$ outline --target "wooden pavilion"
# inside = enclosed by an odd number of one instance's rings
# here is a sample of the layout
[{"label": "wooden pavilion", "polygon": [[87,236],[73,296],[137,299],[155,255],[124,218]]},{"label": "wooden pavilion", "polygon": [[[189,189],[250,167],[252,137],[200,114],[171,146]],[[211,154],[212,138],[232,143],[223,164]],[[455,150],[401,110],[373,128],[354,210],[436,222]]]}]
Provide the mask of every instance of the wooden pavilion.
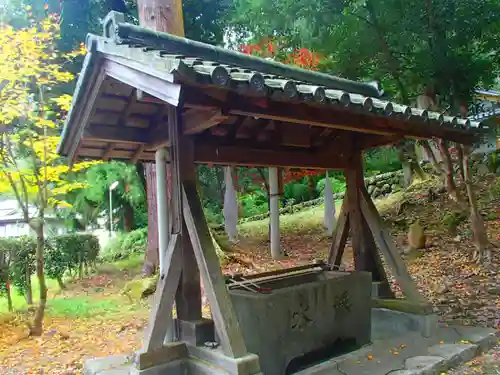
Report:
[{"label": "wooden pavilion", "polygon": [[[159,205],[160,248],[165,258],[142,351],[137,357],[137,369],[144,369],[188,355],[185,343],[198,334],[199,325],[185,322],[201,322],[200,276],[210,305],[221,353],[205,360],[214,363],[223,363],[228,373],[245,375],[258,374],[258,357],[248,354],[211,239],[197,192],[195,167],[197,163],[246,166],[291,167],[345,171],[347,190],[328,261],[331,266],[339,265],[347,238],[351,234],[356,271],[370,271],[374,281],[385,283],[388,294],[387,281],[380,254],[408,299],[422,302],[422,298],[412,281],[364,186],[361,154],[366,149],[395,143],[408,138],[419,139],[442,138],[465,144],[473,143],[475,137],[467,120],[408,107],[380,99],[381,93],[375,86],[351,81],[316,72],[308,71],[139,27],[125,22],[123,15],[111,12],[104,21],[104,36],[89,35],[87,42],[88,51],[74,94],[72,107],[63,131],[59,152],[74,162],[77,158],[116,159],[132,162],[156,160],[160,172],[164,168],[167,156],[172,173],[172,199],[169,209],[172,221],[168,226],[166,198]],[[172,332],[171,311],[175,299],[178,319],[185,328],[177,336]]]}]

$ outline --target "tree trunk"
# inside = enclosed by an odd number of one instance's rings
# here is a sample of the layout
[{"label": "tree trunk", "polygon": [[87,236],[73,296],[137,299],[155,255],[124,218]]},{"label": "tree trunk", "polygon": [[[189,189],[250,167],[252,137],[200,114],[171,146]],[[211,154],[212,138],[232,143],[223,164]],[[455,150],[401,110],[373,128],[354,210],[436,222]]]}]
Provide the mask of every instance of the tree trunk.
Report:
[{"label": "tree trunk", "polygon": [[156,174],[155,165],[151,163],[147,163],[145,166],[145,172],[148,212],[148,231],[147,248],[145,258],[144,273],[148,276],[154,274],[159,265],[159,250],[158,234],[157,211],[157,207]]},{"label": "tree trunk", "polygon": [[59,275],[56,279],[58,283],[60,289],[62,290],[66,289],[66,287],[61,277]]},{"label": "tree trunk", "polygon": [[6,293],[8,305],[8,311],[11,312],[13,311],[13,304],[12,300],[10,284],[9,280],[6,280]]},{"label": "tree trunk", "polygon": [[36,229],[37,236],[36,259],[36,272],[39,284],[40,293],[39,296],[39,304],[34,317],[33,324],[30,328],[30,335],[34,336],[38,336],[42,335],[43,331],[43,320],[46,306],[47,298],[47,289],[44,272],[44,241],[43,224],[39,224]]},{"label": "tree trunk", "polygon": [[26,276],[25,274],[26,280],[26,289],[25,293],[26,301],[28,305],[32,305],[33,303],[33,297],[31,279],[31,275],[29,267],[27,267],[26,272]]},{"label": "tree trunk", "polygon": [[458,167],[458,171],[462,182],[465,182],[465,178],[464,159],[464,153],[463,148],[459,145],[457,145],[457,149]]},{"label": "tree trunk", "polygon": [[309,175],[307,176],[308,188],[309,198],[310,200],[314,199],[315,187],[313,176]]},{"label": "tree trunk", "polygon": [[134,219],[134,209],[130,204],[129,202],[125,201],[124,204],[123,221],[124,231],[128,233],[134,229],[134,224],[135,226]]},{"label": "tree trunk", "polygon": [[439,143],[439,148],[443,158],[445,173],[445,186],[449,195],[451,199],[458,203],[459,200],[458,193],[455,182],[454,177],[453,165],[452,163],[451,156],[448,149],[448,145],[446,141],[440,138]]},{"label": "tree trunk", "polygon": [[476,251],[473,258],[479,263],[484,261],[487,263],[491,262],[491,250],[489,241],[488,241],[486,229],[484,221],[479,211],[476,197],[471,178],[469,164],[469,158],[470,150],[464,146],[463,155],[464,183],[466,187],[470,210],[471,229],[473,234],[473,241],[476,248]]}]

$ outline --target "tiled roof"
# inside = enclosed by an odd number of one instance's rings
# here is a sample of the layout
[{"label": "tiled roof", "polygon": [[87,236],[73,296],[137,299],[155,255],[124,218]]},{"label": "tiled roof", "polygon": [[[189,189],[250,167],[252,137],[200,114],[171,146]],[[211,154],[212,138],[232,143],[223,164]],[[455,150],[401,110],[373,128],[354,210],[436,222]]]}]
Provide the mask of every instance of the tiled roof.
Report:
[{"label": "tiled roof", "polygon": [[276,100],[312,102],[322,105],[332,105],[355,109],[361,112],[397,117],[402,119],[423,122],[431,121],[439,125],[462,128],[468,128],[471,124],[469,120],[402,105],[380,98],[382,92],[373,84],[356,82],[318,72],[305,70],[266,59],[259,58],[164,33],[158,32],[123,22],[123,15],[115,14],[108,26],[108,38],[92,36],[88,43],[104,53],[134,60],[174,75],[182,82],[221,87],[241,91],[248,95],[266,96]]}]

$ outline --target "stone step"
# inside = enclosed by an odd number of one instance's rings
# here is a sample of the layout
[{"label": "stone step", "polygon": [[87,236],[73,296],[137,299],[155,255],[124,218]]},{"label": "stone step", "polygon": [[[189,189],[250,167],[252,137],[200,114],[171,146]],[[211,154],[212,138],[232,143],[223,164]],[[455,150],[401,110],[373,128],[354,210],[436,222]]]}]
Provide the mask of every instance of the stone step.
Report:
[{"label": "stone step", "polygon": [[[353,352],[329,360],[296,373],[296,375],[388,375],[438,375],[444,371],[469,361],[478,355],[494,346],[500,338],[500,331],[486,328],[457,326],[453,327],[439,326],[430,337],[424,337],[418,332],[408,332],[398,337],[378,340]],[[222,374],[219,370],[202,361],[190,359],[182,363],[170,363],[170,366],[153,368],[139,372],[133,368],[129,356],[114,356],[87,360],[84,367],[84,375],[209,375]]]},{"label": "stone step", "polygon": [[301,371],[295,375],[385,375],[389,373],[393,375],[438,375],[443,372],[462,363],[469,361],[479,354],[491,348],[499,340],[500,332],[492,329],[477,327],[443,327],[438,328],[431,337],[424,337],[417,333],[408,332],[400,337],[375,341],[370,345],[355,351]]}]

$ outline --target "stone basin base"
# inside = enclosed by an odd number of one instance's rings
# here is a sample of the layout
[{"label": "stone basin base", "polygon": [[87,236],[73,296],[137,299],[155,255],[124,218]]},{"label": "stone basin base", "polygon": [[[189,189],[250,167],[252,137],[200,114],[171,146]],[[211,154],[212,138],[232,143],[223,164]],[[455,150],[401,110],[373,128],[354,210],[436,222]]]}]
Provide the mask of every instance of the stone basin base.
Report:
[{"label": "stone basin base", "polygon": [[273,292],[266,294],[256,293],[243,289],[234,289],[229,291],[248,351],[259,356],[262,374],[267,375],[282,375],[294,373],[304,367],[357,348],[370,342],[371,322],[371,274],[363,272],[345,272],[323,271],[280,280],[258,283],[262,288],[270,288]]}]

